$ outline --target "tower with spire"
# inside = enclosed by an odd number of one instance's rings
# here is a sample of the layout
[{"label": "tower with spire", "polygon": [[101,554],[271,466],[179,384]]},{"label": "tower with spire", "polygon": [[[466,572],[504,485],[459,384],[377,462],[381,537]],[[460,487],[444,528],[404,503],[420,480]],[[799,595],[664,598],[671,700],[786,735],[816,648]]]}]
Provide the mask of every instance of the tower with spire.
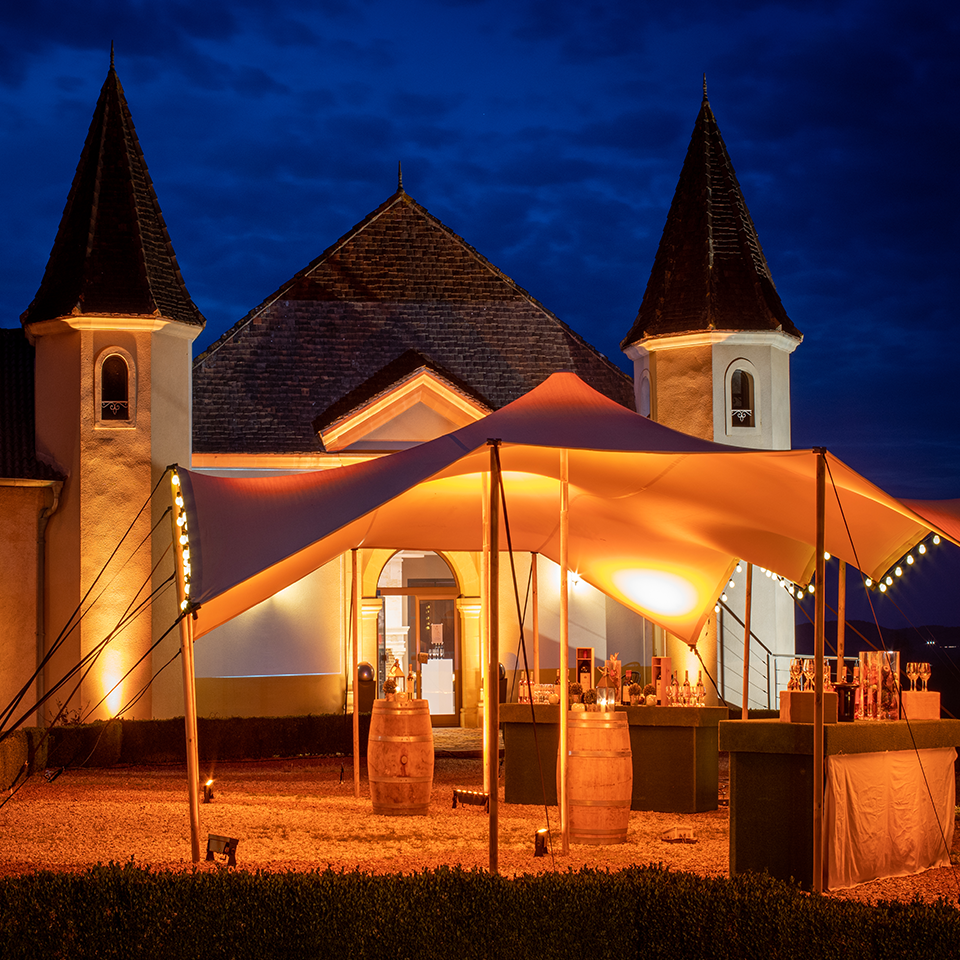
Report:
[{"label": "tower with spire", "polygon": [[[184,284],[110,50],[111,60],[40,287],[20,321],[35,350],[35,412],[37,456],[68,479],[62,503],[48,525],[49,586],[45,619],[51,644],[62,629],[70,632],[47,674],[58,677],[84,657],[99,658],[98,680],[83,683],[68,708],[109,716],[150,679],[151,613],[135,617],[136,609],[167,576],[173,565],[160,563],[159,547],[151,549],[150,530],[162,521],[164,504],[150,508],[150,493],[169,462],[190,462],[191,345],[205,323]],[[152,620],[170,625],[173,598],[153,604]],[[150,690],[130,716],[151,716],[151,697],[163,696],[161,683]],[[131,530],[116,555],[117,535]],[[99,643],[112,634],[109,648],[98,654]],[[115,690],[108,689],[132,668],[133,672]]]},{"label": "tower with spire", "polygon": [[[803,338],[783,307],[708,97],[704,77],[703,98],[639,312],[621,346],[634,365],[636,410],[662,424],[716,442],[761,449],[791,448],[790,357]],[[793,652],[793,605],[788,595],[773,582],[755,577],[753,632],[769,648]],[[742,618],[743,576],[739,588],[728,591]],[[730,621],[731,635],[738,631],[742,651],[742,629]],[[721,623],[720,643],[727,634]]]},{"label": "tower with spire", "polygon": [[704,80],[704,96],[638,316],[620,346],[633,361],[637,409],[657,421],[709,440],[762,449],[789,449],[790,441],[789,357],[803,337],[786,314],[775,287],[752,220],[707,95]]}]

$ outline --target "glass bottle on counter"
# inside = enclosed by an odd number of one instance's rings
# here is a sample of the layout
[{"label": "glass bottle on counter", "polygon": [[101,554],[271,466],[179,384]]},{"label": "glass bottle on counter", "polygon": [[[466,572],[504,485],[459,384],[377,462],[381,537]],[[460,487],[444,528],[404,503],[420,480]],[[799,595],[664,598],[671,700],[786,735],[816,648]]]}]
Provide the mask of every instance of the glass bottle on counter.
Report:
[{"label": "glass bottle on counter", "polygon": [[689,679],[689,672],[688,669],[685,673],[685,677],[681,689],[681,703],[684,707],[690,705],[691,701],[691,687]]},{"label": "glass bottle on counter", "polygon": [[679,705],[680,688],[677,679],[676,672],[673,672],[672,675],[669,694],[669,705],[674,706]]},{"label": "glass bottle on counter", "polygon": [[704,706],[706,693],[702,678],[702,669],[698,673],[698,677],[695,690],[696,704],[698,706]]}]

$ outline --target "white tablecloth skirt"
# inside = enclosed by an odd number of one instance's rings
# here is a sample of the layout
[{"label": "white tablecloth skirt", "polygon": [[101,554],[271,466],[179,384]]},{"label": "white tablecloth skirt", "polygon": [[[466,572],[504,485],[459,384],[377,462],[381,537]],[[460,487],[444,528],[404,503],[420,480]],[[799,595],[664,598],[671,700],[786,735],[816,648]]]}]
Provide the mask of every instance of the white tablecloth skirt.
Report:
[{"label": "white tablecloth skirt", "polygon": [[949,853],[954,831],[956,749],[950,748],[827,756],[825,770],[823,857],[826,889],[850,887],[876,878],[911,875],[933,867],[949,865]]}]

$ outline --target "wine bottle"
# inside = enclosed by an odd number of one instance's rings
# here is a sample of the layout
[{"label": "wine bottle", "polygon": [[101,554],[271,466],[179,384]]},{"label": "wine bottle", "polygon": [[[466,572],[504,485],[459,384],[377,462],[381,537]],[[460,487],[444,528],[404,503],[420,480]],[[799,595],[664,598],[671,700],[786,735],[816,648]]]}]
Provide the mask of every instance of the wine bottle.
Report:
[{"label": "wine bottle", "polygon": [[705,688],[702,679],[702,669],[698,673],[698,678],[695,690],[696,702],[697,706],[703,706],[705,703]]},{"label": "wine bottle", "polygon": [[689,672],[688,669],[685,673],[685,678],[681,689],[682,705],[686,706],[690,704],[691,696],[691,686],[689,680]]}]

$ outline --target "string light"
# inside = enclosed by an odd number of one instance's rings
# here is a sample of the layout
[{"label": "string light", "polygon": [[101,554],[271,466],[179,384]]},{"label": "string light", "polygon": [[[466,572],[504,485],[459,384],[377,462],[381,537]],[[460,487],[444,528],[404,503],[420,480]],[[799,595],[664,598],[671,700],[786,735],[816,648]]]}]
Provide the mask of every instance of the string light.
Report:
[{"label": "string light", "polygon": [[186,611],[190,604],[191,581],[192,567],[190,563],[189,535],[184,500],[180,487],[180,480],[178,474],[174,472],[171,477],[174,495],[174,500],[177,510],[176,524],[179,529],[178,541],[180,546],[180,559],[184,598],[180,604],[181,611]]},{"label": "string light", "polygon": [[[867,588],[876,589],[885,594],[895,583],[895,578],[905,578],[906,568],[917,568],[917,557],[911,552],[902,557],[886,574],[877,580],[867,577],[863,581]],[[925,556],[928,551],[927,543],[922,542],[916,546],[915,553],[919,556]],[[930,545],[940,545],[941,537],[934,533],[929,539]]]}]

